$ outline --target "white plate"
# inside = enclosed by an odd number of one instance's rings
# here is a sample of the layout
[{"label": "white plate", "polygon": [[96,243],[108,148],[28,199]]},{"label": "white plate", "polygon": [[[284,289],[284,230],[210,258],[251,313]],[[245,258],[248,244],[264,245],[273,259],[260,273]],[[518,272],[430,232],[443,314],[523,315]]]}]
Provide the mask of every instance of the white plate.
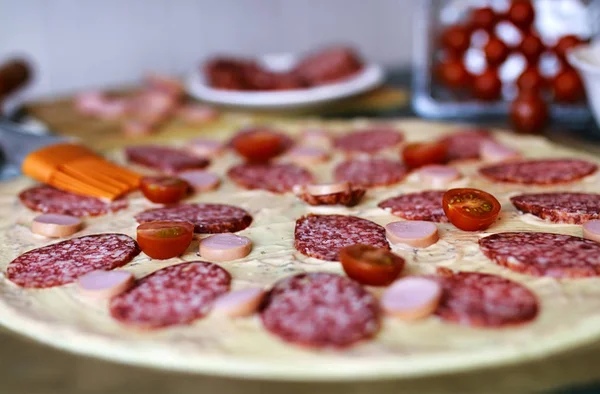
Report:
[{"label": "white plate", "polygon": [[[353,96],[375,88],[383,82],[384,74],[382,67],[375,64],[368,64],[352,78],[340,82],[311,88],[281,91],[254,91],[250,92],[244,91],[235,91],[213,88],[208,85],[202,72],[196,70],[187,77],[185,83],[187,92],[196,99],[216,104],[253,108],[270,109],[286,109],[312,106]],[[293,55],[285,54],[263,56],[257,61],[271,71],[285,71],[291,69],[299,59]]]}]

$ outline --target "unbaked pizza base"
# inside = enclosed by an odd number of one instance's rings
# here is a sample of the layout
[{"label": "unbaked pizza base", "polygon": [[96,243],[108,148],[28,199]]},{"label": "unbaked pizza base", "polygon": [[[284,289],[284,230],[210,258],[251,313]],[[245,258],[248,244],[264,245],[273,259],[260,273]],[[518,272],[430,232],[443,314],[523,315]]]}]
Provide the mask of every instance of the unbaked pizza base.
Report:
[{"label": "unbaked pizza base", "polygon": [[[509,329],[477,329],[446,323],[434,317],[420,322],[407,323],[391,318],[384,318],[382,330],[376,338],[342,351],[311,351],[285,343],[264,330],[257,316],[236,320],[210,316],[190,325],[154,331],[137,331],[123,326],[109,317],[106,301],[93,301],[80,297],[73,284],[51,289],[22,289],[9,282],[4,275],[7,264],[23,252],[47,244],[49,240],[32,235],[28,227],[35,214],[20,205],[16,194],[32,183],[24,178],[0,186],[0,300],[0,322],[18,332],[63,349],[122,362],[168,369],[232,376],[298,380],[345,380],[411,377],[524,361],[580,345],[600,337],[600,278],[558,280],[521,275],[494,264],[479,251],[477,240],[486,234],[460,232],[448,224],[439,224],[441,242],[421,251],[392,247],[407,260],[407,273],[434,273],[436,266],[497,274],[522,283],[534,291],[540,300],[541,312],[533,323]],[[190,201],[227,203],[243,207],[254,216],[253,225],[238,234],[250,237],[254,242],[253,252],[243,260],[220,264],[233,275],[232,289],[254,286],[268,286],[280,278],[304,271],[326,271],[343,273],[339,263],[325,262],[305,257],[292,248],[295,219],[309,212],[352,214],[383,224],[400,219],[377,208],[377,203],[398,193],[424,190],[414,176],[395,186],[370,190],[361,204],[355,207],[310,207],[290,194],[281,195],[239,189],[224,177],[227,168],[237,161],[234,155],[228,154],[214,162],[209,169],[223,176],[224,183],[217,191],[195,195]],[[452,186],[471,186],[483,189],[498,197],[503,206],[501,218],[487,233],[521,230],[554,232],[581,236],[581,226],[549,224],[528,215],[519,215],[507,198],[525,191],[549,190],[545,187],[506,186],[489,182],[476,175],[477,161],[457,165],[468,177],[455,182]],[[86,228],[75,236],[105,232],[119,232],[135,236],[134,214],[153,206],[136,193],[126,210],[102,217],[86,219]],[[499,134],[497,138],[532,157],[583,157],[598,162],[597,158],[553,145],[541,138]],[[199,259],[196,240],[183,257],[153,262],[142,253],[124,268],[139,278],[168,265]],[[418,121],[397,121],[396,125],[405,132],[408,142],[434,138],[457,128]],[[550,189],[600,192],[600,175],[593,175],[579,182]],[[312,169],[315,175],[327,182],[333,166],[343,158],[336,154],[333,161]],[[323,123],[326,128],[340,131],[369,124],[363,121]],[[293,133],[301,129],[298,123],[286,122],[280,126]],[[218,137],[226,139],[231,133],[225,132]]]}]

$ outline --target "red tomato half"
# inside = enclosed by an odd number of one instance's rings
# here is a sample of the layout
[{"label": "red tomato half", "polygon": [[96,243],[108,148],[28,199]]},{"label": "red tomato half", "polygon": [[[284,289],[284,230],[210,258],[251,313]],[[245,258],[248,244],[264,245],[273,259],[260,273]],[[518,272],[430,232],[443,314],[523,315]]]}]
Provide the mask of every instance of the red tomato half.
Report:
[{"label": "red tomato half", "polygon": [[246,131],[240,133],[232,139],[232,145],[236,152],[250,162],[266,162],[282,153],[286,148],[287,141],[280,133],[267,129],[255,129]]},{"label": "red tomato half", "polygon": [[416,168],[431,164],[440,164],[446,162],[447,152],[447,143],[440,141],[436,142],[420,143],[412,143],[405,146],[402,153],[403,160],[406,166],[410,168]]},{"label": "red tomato half", "polygon": [[137,228],[137,241],[143,252],[153,259],[169,259],[183,254],[190,244],[192,240],[194,231],[194,225],[188,222],[168,221],[156,221],[141,224]]},{"label": "red tomato half", "polygon": [[190,189],[190,185],[185,181],[176,177],[166,176],[153,176],[142,178],[140,186],[145,197],[152,202],[163,204],[171,204],[179,202],[180,200],[184,198]]},{"label": "red tomato half", "polygon": [[362,284],[376,286],[384,286],[389,284],[395,280],[399,275],[404,267],[405,263],[403,258],[392,253],[386,249],[371,246],[362,244],[356,244],[341,249],[339,256],[343,268],[348,277]]},{"label": "red tomato half", "polygon": [[501,206],[497,199],[492,195],[486,192],[476,189],[470,188],[457,188],[448,190],[444,195],[442,202],[444,211],[450,222],[459,229],[466,231],[479,231],[488,228],[497,218],[500,212]]}]

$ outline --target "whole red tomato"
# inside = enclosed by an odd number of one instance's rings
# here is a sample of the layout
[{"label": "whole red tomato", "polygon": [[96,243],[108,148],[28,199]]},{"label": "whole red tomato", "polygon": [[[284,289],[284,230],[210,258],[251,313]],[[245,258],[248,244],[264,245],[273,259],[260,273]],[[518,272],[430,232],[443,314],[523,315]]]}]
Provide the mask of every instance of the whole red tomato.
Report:
[{"label": "whole red tomato", "polygon": [[548,110],[547,105],[544,100],[540,97],[539,92],[531,91],[520,92],[518,97],[513,102],[511,106],[510,118],[517,131],[523,133],[538,133],[542,131],[548,119]]}]

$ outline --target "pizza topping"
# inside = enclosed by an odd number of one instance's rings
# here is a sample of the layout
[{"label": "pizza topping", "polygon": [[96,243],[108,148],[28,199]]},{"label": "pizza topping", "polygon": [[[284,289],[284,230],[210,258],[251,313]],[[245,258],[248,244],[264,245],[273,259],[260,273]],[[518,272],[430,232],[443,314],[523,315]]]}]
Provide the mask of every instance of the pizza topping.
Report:
[{"label": "pizza topping", "polygon": [[32,223],[31,230],[34,233],[45,237],[58,238],[66,237],[72,235],[81,229],[82,225],[82,221],[78,218],[73,216],[58,214],[43,214],[35,218]]},{"label": "pizza topping", "polygon": [[526,184],[549,185],[575,181],[593,173],[597,171],[597,165],[587,161],[576,159],[539,159],[537,160],[523,160],[497,164],[484,167],[479,170],[481,174],[493,181]]},{"label": "pizza topping", "polygon": [[600,194],[561,192],[556,192],[552,193],[547,193],[525,194],[509,198],[512,203],[519,211],[532,214],[543,219],[556,223],[580,224],[593,219],[600,219]]},{"label": "pizza topping", "polygon": [[600,220],[596,219],[597,220],[591,220],[584,223],[582,227],[583,233],[583,237],[590,240],[598,242],[600,242]]},{"label": "pizza topping", "polygon": [[406,166],[411,169],[421,167],[432,164],[440,164],[446,162],[448,148],[446,143],[443,141],[437,141],[435,142],[430,142],[412,143],[405,146],[402,152],[402,158]]},{"label": "pizza topping", "polygon": [[280,132],[266,128],[254,128],[244,130],[238,133],[231,141],[231,145],[238,154],[245,158],[248,162],[261,163],[266,162],[279,155],[289,148],[292,144],[290,138]]},{"label": "pizza topping", "polygon": [[6,272],[8,279],[19,286],[29,288],[44,288],[58,286],[72,282],[81,276],[91,271],[100,269],[109,270],[125,265],[140,253],[137,243],[127,235],[121,234],[95,234],[71,239],[32,250],[23,254],[12,261],[8,266]]},{"label": "pizza topping", "polygon": [[405,262],[403,258],[392,253],[386,248],[380,248],[368,245],[360,244],[355,244],[342,248],[339,252],[339,259],[346,274],[352,279],[362,284],[374,286],[385,286],[393,282],[397,278],[404,268]]},{"label": "pizza topping", "polygon": [[480,154],[480,147],[483,142],[492,139],[491,134],[486,130],[466,130],[468,131],[456,132],[447,136],[441,140],[447,144],[447,161],[473,159],[478,159]]},{"label": "pizza topping", "polygon": [[438,231],[437,227],[434,223],[425,221],[399,221],[390,223],[385,226],[387,239],[394,244],[402,243],[417,248],[425,248],[434,244],[439,240]]},{"label": "pizza topping", "polygon": [[433,314],[438,307],[442,294],[442,289],[440,284],[435,280],[423,277],[408,277],[395,281],[384,293],[380,300],[380,304],[384,312],[391,316],[410,321],[419,320],[427,317]]},{"label": "pizza topping", "polygon": [[129,162],[162,171],[168,173],[174,173],[185,170],[192,169],[201,169],[209,165],[209,159],[198,157],[184,150],[169,147],[154,145],[141,145],[139,146],[132,146],[125,149],[125,154]]},{"label": "pizza topping", "polygon": [[329,155],[327,150],[321,148],[308,146],[299,146],[291,149],[286,155],[287,159],[299,165],[309,166],[310,165],[316,165],[325,162],[329,159]]},{"label": "pizza topping", "polygon": [[97,299],[108,299],[124,292],[133,286],[135,281],[134,276],[129,272],[122,270],[105,271],[103,270],[94,270],[78,278],[77,283],[77,287],[79,292],[86,297]]},{"label": "pizza topping", "polygon": [[145,254],[154,259],[167,259],[179,256],[184,253],[192,241],[194,230],[194,225],[188,222],[178,221],[154,221],[141,224],[137,227],[137,240],[140,247]]},{"label": "pizza topping", "polygon": [[385,229],[379,225],[370,221],[353,216],[335,215],[315,215],[311,214],[300,218],[296,221],[294,246],[298,251],[307,256],[328,261],[339,261],[339,252],[344,247],[356,244],[364,244],[382,248],[389,249],[389,245],[385,237]]},{"label": "pizza topping", "polygon": [[260,189],[270,191],[276,193],[284,193],[293,190],[294,185],[301,185],[311,183],[314,181],[312,174],[307,170],[292,164],[260,164],[244,163],[232,167],[228,172],[228,176],[237,184],[242,187],[249,189]]},{"label": "pizza topping", "polygon": [[206,204],[182,204],[146,210],[136,215],[135,218],[138,223],[143,223],[155,221],[176,221],[189,222],[193,224],[195,233],[214,233],[235,232],[243,230],[251,224],[252,220],[252,216],[246,211],[240,208],[234,206],[222,204]]},{"label": "pizza topping", "polygon": [[341,205],[349,207],[357,205],[364,196],[366,192],[366,189],[358,187],[353,187],[347,182],[341,182],[341,183],[312,185],[300,186],[295,188],[295,194],[301,199],[310,205],[316,206],[323,205]]},{"label": "pizza topping", "polygon": [[442,198],[445,192],[434,190],[427,191],[404,194],[396,197],[390,198],[379,203],[378,206],[383,209],[390,210],[392,214],[408,220],[416,220],[438,222],[449,222],[445,214],[442,205]]},{"label": "pizza topping", "polygon": [[147,199],[154,203],[165,204],[173,204],[178,202],[186,196],[190,188],[190,185],[182,179],[176,177],[164,176],[153,176],[142,178],[140,186],[142,192]]},{"label": "pizza topping", "polygon": [[177,110],[177,115],[187,123],[193,125],[200,125],[208,123],[216,120],[220,116],[220,112],[214,107],[202,104],[187,104]]},{"label": "pizza topping", "polygon": [[252,243],[250,239],[246,237],[233,234],[216,234],[203,239],[200,243],[199,248],[200,256],[209,260],[220,262],[235,260],[245,257],[252,251]]},{"label": "pizza topping", "polygon": [[345,161],[337,165],[334,171],[334,179],[339,182],[343,181],[347,181],[356,186],[366,187],[365,188],[377,186],[388,186],[399,182],[403,180],[407,173],[406,167],[398,161],[379,158],[377,159],[367,159],[369,160],[356,159]]},{"label": "pizza topping", "polygon": [[449,166],[439,165],[428,165],[423,167],[422,167],[417,171],[417,175],[420,181],[430,186],[435,188],[439,188],[447,186],[448,184],[461,178],[460,172],[454,168]]},{"label": "pizza topping", "polygon": [[518,283],[495,275],[470,272],[460,272],[454,273],[448,269],[438,272],[438,276],[434,277],[442,287],[442,297],[435,312],[442,320],[462,325],[476,327],[500,327],[513,326],[530,322],[537,317],[539,309],[537,297],[530,290]]},{"label": "pizza topping", "polygon": [[188,324],[208,313],[217,298],[228,291],[230,287],[231,277],[223,268],[211,263],[199,261],[194,261],[170,266],[159,270],[139,280],[133,288],[111,299],[109,305],[111,316],[122,323],[140,328],[158,328],[182,324]]},{"label": "pizza topping", "polygon": [[186,182],[197,192],[204,192],[216,189],[220,184],[220,178],[216,175],[210,172],[202,170],[188,170],[190,171],[185,171],[178,174],[178,177]]},{"label": "pizza topping", "polygon": [[480,155],[483,160],[490,162],[500,162],[518,159],[521,157],[520,152],[507,146],[491,140],[483,141],[480,145]]},{"label": "pizza topping", "polygon": [[266,294],[265,290],[261,288],[249,288],[245,289],[229,292],[218,297],[214,303],[212,313],[218,315],[222,315],[230,317],[245,317],[254,314],[258,309]]},{"label": "pizza topping", "polygon": [[339,149],[349,154],[358,153],[374,154],[382,150],[397,147],[404,139],[403,134],[392,128],[374,127],[369,129],[355,131],[342,136],[335,139],[334,144],[335,148]]},{"label": "pizza topping", "polygon": [[186,149],[196,155],[200,157],[213,158],[218,156],[222,154],[225,150],[225,145],[218,141],[202,138],[196,138],[186,143]]},{"label": "pizza topping", "polygon": [[43,185],[32,187],[23,191],[19,195],[20,201],[27,207],[32,210],[45,213],[51,213],[67,215],[78,217],[97,216],[127,208],[128,204],[127,200],[123,199],[109,203],[97,198],[80,195],[56,189],[50,186]]},{"label": "pizza topping", "polygon": [[572,278],[596,276],[600,276],[600,243],[586,239],[562,234],[558,234],[531,232],[508,232],[490,235],[479,240],[480,248],[485,255],[499,265],[504,266],[514,271],[536,276],[547,276],[561,278]]},{"label": "pizza topping", "polygon": [[322,129],[308,129],[303,131],[300,137],[304,145],[320,147],[326,147],[326,148],[330,147],[332,142],[332,138],[330,134],[326,131]]},{"label": "pizza topping", "polygon": [[304,273],[280,280],[268,294],[262,308],[261,319],[266,329],[286,342],[317,348],[333,347],[337,348],[349,346],[359,341],[374,336],[380,328],[380,321],[377,300],[359,284],[345,277],[329,273]]},{"label": "pizza topping", "polygon": [[442,202],[444,211],[450,222],[458,228],[465,231],[479,231],[487,229],[491,224],[495,222],[500,212],[501,206],[497,199],[489,193],[477,189],[469,188],[449,189],[443,196]]},{"label": "pizza topping", "polygon": [[313,196],[318,196],[344,192],[351,190],[351,186],[349,182],[339,182],[335,183],[311,184],[302,186],[302,191],[303,191]]}]

